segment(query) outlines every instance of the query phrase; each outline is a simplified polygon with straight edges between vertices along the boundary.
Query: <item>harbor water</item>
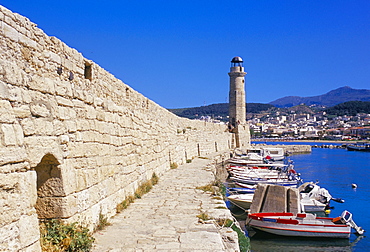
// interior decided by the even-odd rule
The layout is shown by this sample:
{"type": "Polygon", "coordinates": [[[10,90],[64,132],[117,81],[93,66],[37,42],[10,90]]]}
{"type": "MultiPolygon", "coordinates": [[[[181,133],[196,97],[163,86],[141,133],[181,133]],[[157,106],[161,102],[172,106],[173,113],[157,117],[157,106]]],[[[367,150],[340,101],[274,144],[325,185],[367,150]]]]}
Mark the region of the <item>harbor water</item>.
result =
{"type": "MultiPolygon", "coordinates": [[[[296,172],[300,172],[304,182],[314,181],[318,181],[318,185],[327,189],[333,197],[345,199],[344,203],[331,202],[332,210],[328,217],[338,217],[345,210],[350,211],[353,215],[353,220],[366,231],[364,236],[358,236],[353,233],[349,239],[323,239],[319,240],[292,238],[293,237],[284,238],[275,236],[259,238],[251,238],[251,247],[252,251],[337,251],[370,251],[370,240],[367,236],[370,232],[370,152],[347,151],[346,149],[334,148],[312,148],[312,153],[295,155],[289,157],[294,163],[296,172]],[[358,188],[353,188],[351,184],[356,184],[358,188]]],[[[320,145],[320,143],[306,143],[268,142],[269,145],[280,144],[301,144],[320,145]]]]}

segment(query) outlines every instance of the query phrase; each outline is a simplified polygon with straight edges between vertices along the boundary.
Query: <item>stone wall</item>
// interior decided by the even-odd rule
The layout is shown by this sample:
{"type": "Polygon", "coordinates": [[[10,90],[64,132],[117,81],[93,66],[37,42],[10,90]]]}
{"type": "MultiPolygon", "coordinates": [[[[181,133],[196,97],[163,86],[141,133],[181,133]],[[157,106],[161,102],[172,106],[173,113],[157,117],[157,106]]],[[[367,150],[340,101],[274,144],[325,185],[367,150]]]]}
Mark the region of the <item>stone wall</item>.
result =
{"type": "Polygon", "coordinates": [[[193,157],[228,149],[231,138],[224,125],[196,121],[178,117],[137,92],[90,60],[86,59],[76,50],[68,46],[55,37],[49,37],[33,23],[26,18],[0,6],[0,250],[17,251],[40,251],[38,220],[46,218],[61,218],[71,222],[76,221],[86,224],[91,228],[96,225],[100,214],[111,218],[115,213],[116,205],[124,200],[126,196],[132,194],[139,185],[150,178],[154,172],[159,176],[170,168],[170,163],[182,164],[193,157]]]}

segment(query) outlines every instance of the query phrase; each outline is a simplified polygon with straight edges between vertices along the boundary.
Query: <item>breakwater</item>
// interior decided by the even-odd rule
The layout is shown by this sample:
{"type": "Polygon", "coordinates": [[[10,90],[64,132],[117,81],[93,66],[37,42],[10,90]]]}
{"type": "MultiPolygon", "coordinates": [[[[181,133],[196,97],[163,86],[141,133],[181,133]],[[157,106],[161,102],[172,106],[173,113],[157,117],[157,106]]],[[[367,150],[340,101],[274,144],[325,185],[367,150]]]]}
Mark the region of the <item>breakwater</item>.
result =
{"type": "Polygon", "coordinates": [[[258,148],[259,147],[267,147],[282,148],[284,149],[284,153],[287,155],[296,154],[300,154],[309,153],[312,151],[311,146],[312,145],[287,145],[281,144],[273,145],[258,143],[260,144],[252,144],[252,147],[258,148]]]}
{"type": "Polygon", "coordinates": [[[27,18],[0,6],[0,198],[4,202],[0,207],[0,250],[21,251],[40,251],[38,220],[56,218],[69,222],[80,222],[92,229],[96,228],[100,215],[109,218],[116,214],[116,206],[122,202],[154,174],[160,177],[174,165],[183,164],[197,156],[204,156],[210,153],[229,149],[231,144],[231,135],[223,125],[180,118],[136,91],[91,60],[85,58],[75,49],[68,46],[56,37],[51,37],[46,34],[27,18]]]}
{"type": "Polygon", "coordinates": [[[312,145],[312,148],[322,148],[337,149],[346,149],[346,145],[344,144],[340,145],[326,144],[318,145],[314,144],[316,145],[312,145]]]}

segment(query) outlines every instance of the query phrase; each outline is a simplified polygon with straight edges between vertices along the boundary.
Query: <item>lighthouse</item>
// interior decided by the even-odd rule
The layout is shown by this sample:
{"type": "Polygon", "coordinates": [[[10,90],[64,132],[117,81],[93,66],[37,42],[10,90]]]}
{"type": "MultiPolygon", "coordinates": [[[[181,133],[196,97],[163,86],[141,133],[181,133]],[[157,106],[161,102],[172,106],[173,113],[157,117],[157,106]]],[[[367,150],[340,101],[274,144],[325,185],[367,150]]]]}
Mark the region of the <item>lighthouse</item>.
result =
{"type": "Polygon", "coordinates": [[[229,99],[229,126],[230,130],[233,134],[232,147],[237,148],[248,147],[250,144],[250,137],[249,126],[246,121],[246,104],[245,85],[245,81],[244,77],[248,73],[244,72],[243,62],[242,58],[237,56],[232,59],[231,62],[230,72],[228,74],[230,78],[229,99]]]}

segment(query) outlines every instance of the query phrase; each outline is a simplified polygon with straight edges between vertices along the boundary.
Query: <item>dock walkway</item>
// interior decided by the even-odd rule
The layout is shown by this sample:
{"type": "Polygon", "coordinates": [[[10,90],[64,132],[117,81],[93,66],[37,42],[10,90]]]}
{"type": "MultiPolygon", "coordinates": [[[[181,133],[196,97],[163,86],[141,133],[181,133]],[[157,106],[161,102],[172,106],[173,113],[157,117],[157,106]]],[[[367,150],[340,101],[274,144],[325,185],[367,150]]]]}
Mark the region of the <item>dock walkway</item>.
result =
{"type": "Polygon", "coordinates": [[[97,252],[107,251],[112,252],[125,251],[190,251],[195,252],[210,251],[215,252],[220,251],[239,251],[237,234],[231,228],[221,227],[214,221],[200,221],[197,215],[205,213],[214,219],[232,219],[229,210],[222,207],[226,205],[223,200],[217,199],[207,192],[195,188],[197,187],[207,185],[215,181],[215,165],[216,153],[205,158],[196,158],[191,162],[170,170],[160,177],[158,184],[153,187],[151,191],[133,203],[127,208],[110,220],[111,225],[93,235],[96,239],[92,251],[97,252]]]}

